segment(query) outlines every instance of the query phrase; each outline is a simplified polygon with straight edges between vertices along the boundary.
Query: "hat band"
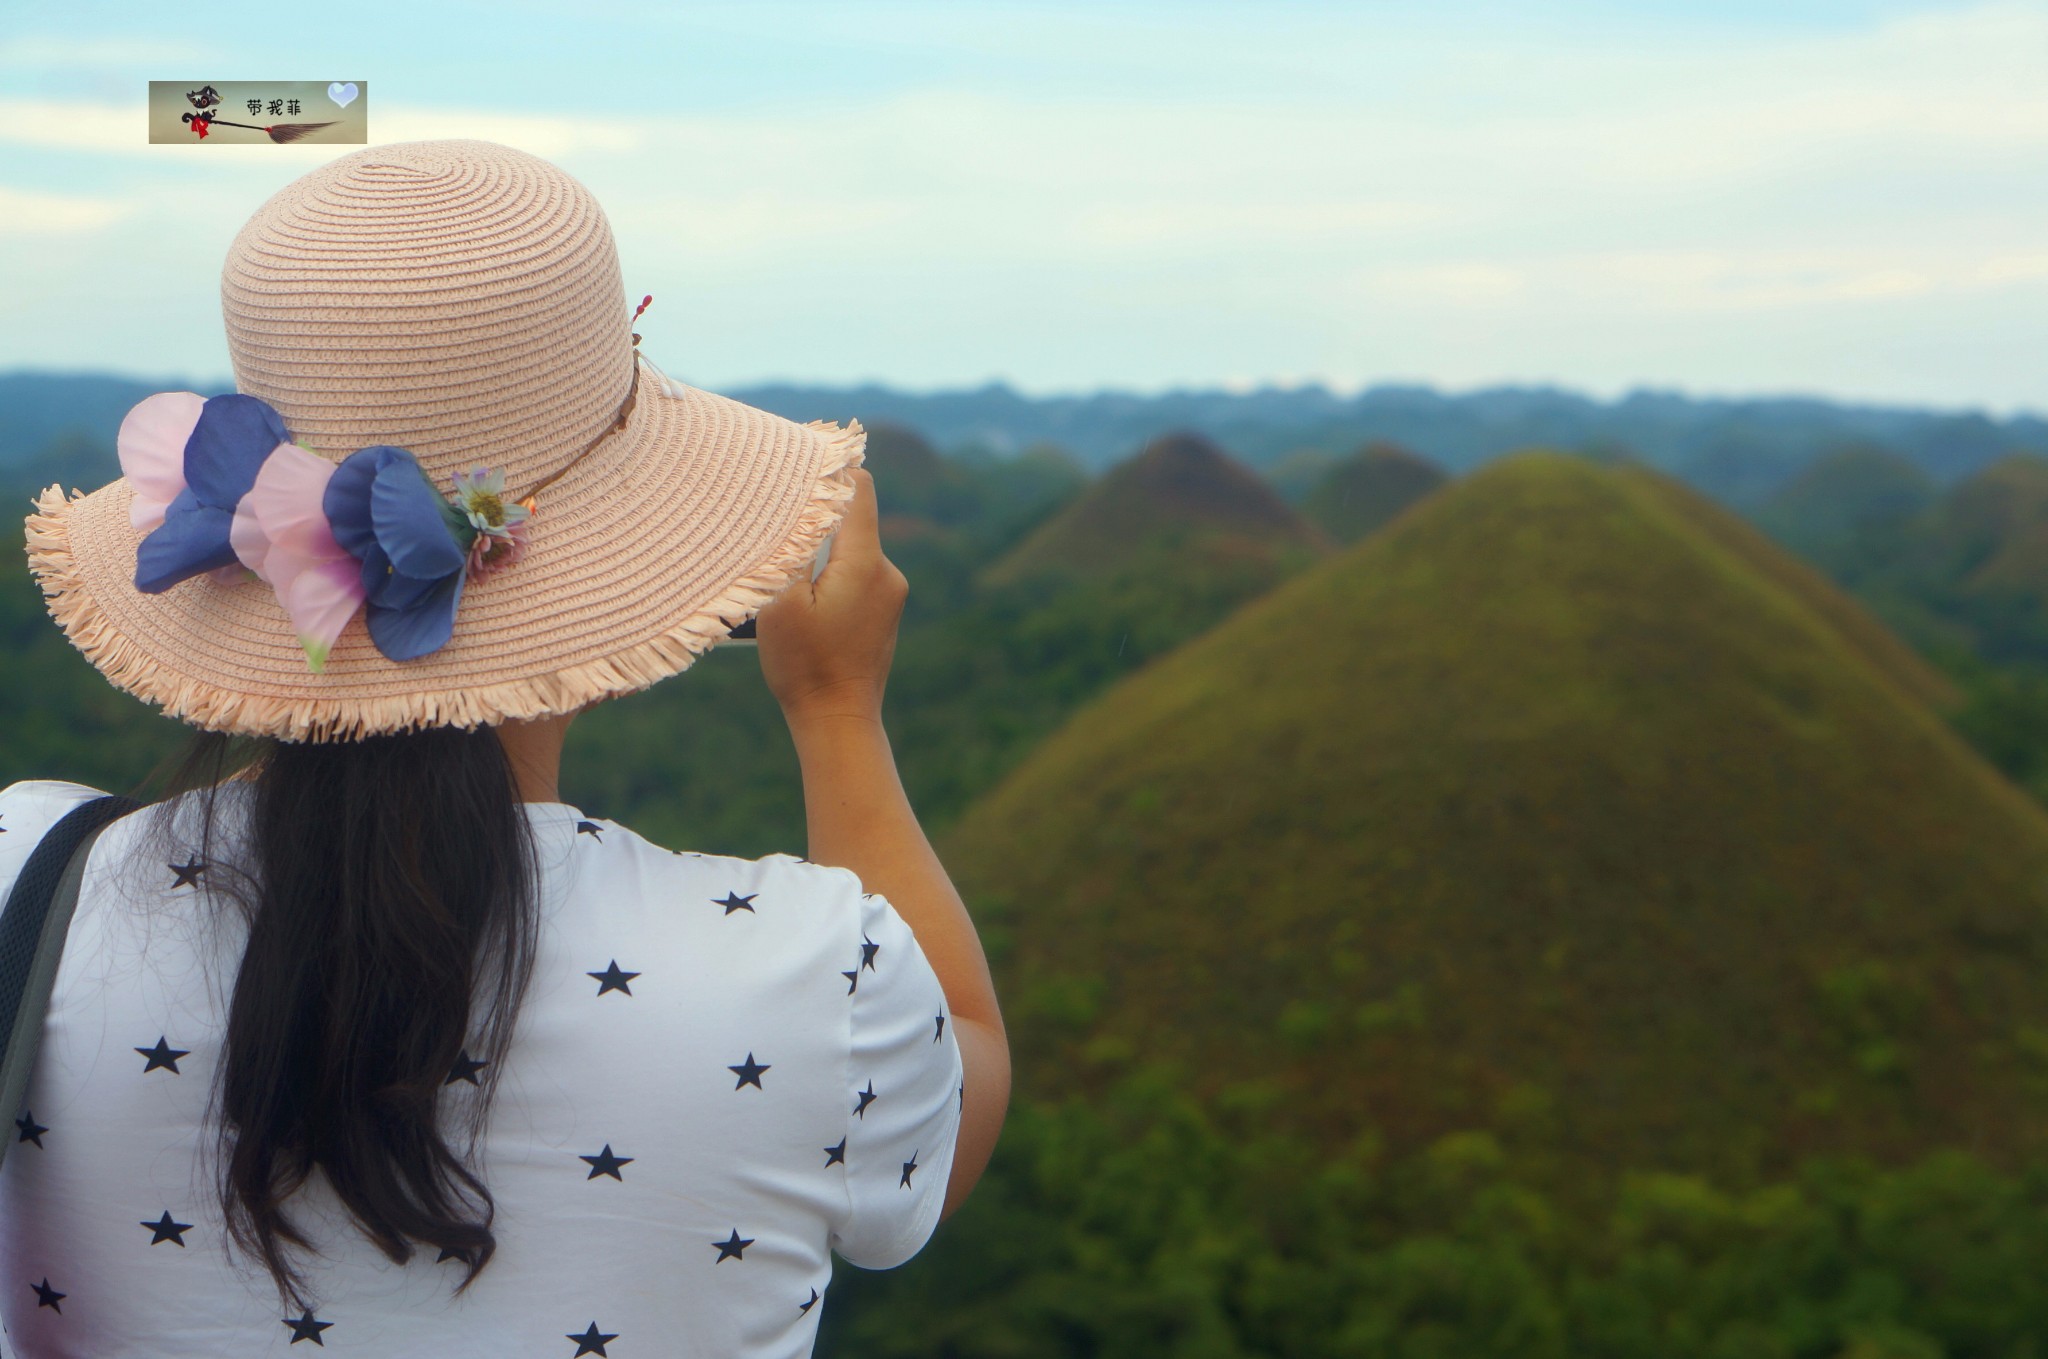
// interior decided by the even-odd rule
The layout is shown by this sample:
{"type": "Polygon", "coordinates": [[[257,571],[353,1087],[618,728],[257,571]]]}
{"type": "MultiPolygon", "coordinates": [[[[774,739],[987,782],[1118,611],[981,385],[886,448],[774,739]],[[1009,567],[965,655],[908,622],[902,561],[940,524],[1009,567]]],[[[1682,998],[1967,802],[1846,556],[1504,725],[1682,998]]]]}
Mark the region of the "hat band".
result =
{"type": "MultiPolygon", "coordinates": [[[[628,392],[614,421],[560,467],[529,489],[517,502],[531,513],[535,510],[534,499],[540,491],[552,484],[609,436],[624,429],[636,402],[640,370],[639,353],[635,348],[633,370],[628,392]]],[[[633,338],[636,347],[639,338],[636,334],[633,338]]]]}

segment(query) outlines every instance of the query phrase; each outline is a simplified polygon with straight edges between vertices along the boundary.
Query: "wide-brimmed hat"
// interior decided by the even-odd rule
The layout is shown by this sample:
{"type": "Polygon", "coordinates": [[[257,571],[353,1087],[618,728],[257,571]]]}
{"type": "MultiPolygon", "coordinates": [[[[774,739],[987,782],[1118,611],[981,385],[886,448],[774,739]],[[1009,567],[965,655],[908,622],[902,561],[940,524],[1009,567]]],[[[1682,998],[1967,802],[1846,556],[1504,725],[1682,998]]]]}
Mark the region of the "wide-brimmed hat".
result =
{"type": "Polygon", "coordinates": [[[28,561],[63,632],[116,685],[196,727],[297,740],[344,739],[434,725],[468,726],[563,713],[681,672],[810,568],[852,495],[866,437],[858,422],[801,424],[668,378],[639,350],[609,222],[584,185],[544,159],[485,140],[390,143],[345,154],[283,187],[236,234],[221,274],[226,333],[239,395],[162,394],[138,405],[123,428],[124,477],[88,494],[47,488],[27,521],[28,561]],[[437,645],[413,625],[435,599],[446,613],[437,645]],[[336,636],[305,640],[318,592],[336,636]],[[436,515],[446,518],[449,542],[419,538],[436,515]]]}

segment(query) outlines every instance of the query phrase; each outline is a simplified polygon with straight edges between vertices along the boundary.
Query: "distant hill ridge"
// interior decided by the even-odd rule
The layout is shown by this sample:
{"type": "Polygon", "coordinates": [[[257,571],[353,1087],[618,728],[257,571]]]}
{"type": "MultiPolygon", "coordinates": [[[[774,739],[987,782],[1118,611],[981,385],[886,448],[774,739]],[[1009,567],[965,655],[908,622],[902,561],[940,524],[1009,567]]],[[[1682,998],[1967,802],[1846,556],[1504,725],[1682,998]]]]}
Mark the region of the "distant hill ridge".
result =
{"type": "Polygon", "coordinates": [[[1460,479],[1380,533],[1280,586],[1085,707],[957,822],[939,848],[965,895],[988,918],[1024,1089],[1084,1092],[1129,1060],[1178,1060],[1197,1092],[1261,1098],[1272,1122],[1345,1142],[1370,1129],[1396,1152],[1453,1131],[1488,1128],[1548,1165],[1686,1169],[1746,1179],[1822,1152],[1898,1159],[1965,1142],[1994,1160],[2048,1150],[2048,992],[2037,979],[2048,945],[2048,815],[1969,750],[1926,702],[1942,685],[1856,604],[1728,512],[1651,471],[1530,452],[1460,479]]]}
{"type": "MultiPolygon", "coordinates": [[[[1033,398],[1001,384],[952,391],[916,392],[886,387],[753,384],[720,388],[724,393],[794,419],[888,421],[916,428],[941,450],[981,445],[1003,454],[1044,442],[1065,447],[1091,471],[1100,471],[1169,428],[1198,428],[1260,470],[1307,445],[1338,456],[1373,438],[1402,443],[1456,474],[1527,446],[1620,446],[1725,498],[1770,494],[1816,457],[1847,442],[1868,441],[1893,449],[1942,482],[1951,482],[2012,451],[2048,452],[2048,420],[2039,413],[1998,420],[1969,410],[1930,410],[1800,398],[1695,398],[1668,391],[1640,390],[1609,402],[1554,387],[1498,387],[1454,394],[1419,385],[1381,385],[1344,397],[1318,386],[1238,392],[1191,389],[1147,395],[1115,391],[1033,398]]],[[[18,462],[74,426],[110,447],[120,416],[139,397],[158,390],[189,389],[206,394],[233,389],[227,379],[153,381],[96,373],[45,374],[18,371],[0,374],[0,467],[18,462]]]]}

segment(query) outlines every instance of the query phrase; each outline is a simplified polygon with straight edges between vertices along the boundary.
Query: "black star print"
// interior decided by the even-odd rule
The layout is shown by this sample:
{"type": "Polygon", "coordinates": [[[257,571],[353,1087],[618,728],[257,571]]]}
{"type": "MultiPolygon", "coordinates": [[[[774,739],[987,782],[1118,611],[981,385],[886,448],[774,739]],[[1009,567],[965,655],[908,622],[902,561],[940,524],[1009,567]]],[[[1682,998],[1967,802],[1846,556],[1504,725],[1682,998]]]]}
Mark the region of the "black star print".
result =
{"type": "Polygon", "coordinates": [[[917,1167],[917,1154],[915,1150],[911,1159],[902,1165],[902,1172],[899,1187],[911,1187],[911,1178],[917,1167]]]}
{"type": "Polygon", "coordinates": [[[299,1320],[285,1318],[281,1322],[293,1330],[293,1337],[290,1343],[295,1345],[302,1340],[312,1340],[316,1345],[324,1348],[324,1341],[319,1333],[335,1324],[316,1320],[310,1310],[305,1310],[299,1320]]]}
{"type": "Polygon", "coordinates": [[[460,1054],[444,1084],[453,1084],[459,1081],[466,1081],[474,1086],[481,1086],[476,1074],[490,1062],[472,1059],[464,1048],[460,1054]]]}
{"type": "Polygon", "coordinates": [[[47,1126],[38,1124],[33,1118],[32,1111],[24,1110],[24,1116],[15,1121],[19,1133],[18,1142],[32,1142],[40,1148],[44,1146],[41,1140],[41,1134],[50,1130],[47,1126]]]}
{"type": "Polygon", "coordinates": [[[881,946],[874,943],[864,934],[861,949],[862,958],[861,967],[867,970],[876,970],[874,960],[881,946]]]}
{"type": "Polygon", "coordinates": [[[601,827],[592,821],[582,820],[577,823],[576,830],[578,834],[589,834],[601,844],[601,827]]]}
{"type": "Polygon", "coordinates": [[[879,1097],[874,1093],[871,1079],[865,1090],[857,1093],[858,1102],[854,1111],[855,1115],[864,1118],[865,1109],[879,1097]]]}
{"type": "Polygon", "coordinates": [[[810,1296],[809,1300],[799,1305],[799,1314],[807,1314],[810,1309],[815,1306],[819,1299],[818,1291],[813,1287],[810,1291],[810,1296]]]}
{"type": "Polygon", "coordinates": [[[714,899],[712,904],[725,906],[725,914],[728,916],[738,910],[745,910],[751,913],[757,913],[750,903],[759,894],[755,893],[742,897],[729,889],[726,897],[721,900],[714,899]]]}
{"type": "Polygon", "coordinates": [[[857,987],[858,974],[858,969],[854,970],[843,971],[840,975],[845,976],[849,981],[849,986],[848,995],[853,995],[857,987]]]}
{"type": "Polygon", "coordinates": [[[714,1263],[721,1263],[727,1258],[743,1259],[743,1250],[754,1243],[754,1239],[740,1237],[735,1227],[727,1241],[712,1243],[720,1253],[714,1263]]]}
{"type": "Polygon", "coordinates": [[[945,1016],[942,1014],[935,1017],[935,1033],[934,1042],[937,1043],[942,1038],[945,1021],[945,1016]]]}
{"type": "Polygon", "coordinates": [[[184,1232],[191,1229],[192,1224],[176,1223],[171,1216],[166,1210],[161,1218],[154,1222],[144,1221],[139,1224],[153,1232],[151,1245],[161,1244],[168,1239],[183,1248],[186,1244],[182,1238],[184,1232]]]}
{"type": "Polygon", "coordinates": [[[40,1284],[29,1285],[38,1297],[38,1307],[49,1307],[61,1314],[60,1300],[70,1295],[55,1290],[50,1287],[47,1277],[40,1284]]]}
{"type": "Polygon", "coordinates": [[[145,1074],[160,1068],[166,1068],[174,1074],[182,1074],[177,1065],[177,1060],[189,1054],[189,1050],[180,1050],[169,1048],[164,1037],[160,1035],[158,1044],[151,1048],[136,1047],[134,1050],[146,1058],[145,1074]]]}
{"type": "Polygon", "coordinates": [[[834,1164],[845,1164],[845,1151],[847,1139],[843,1136],[839,1143],[834,1146],[823,1149],[828,1157],[824,1167],[828,1168],[834,1164]]]}
{"type": "Polygon", "coordinates": [[[728,1066],[728,1070],[733,1071],[738,1077],[736,1090],[751,1084],[758,1089],[763,1088],[760,1078],[762,1073],[773,1068],[768,1064],[756,1064],[753,1053],[749,1052],[744,1064],[728,1066]]]}
{"type": "Polygon", "coordinates": [[[601,1175],[607,1175],[614,1179],[622,1182],[622,1176],[619,1172],[620,1168],[636,1159],[615,1156],[608,1142],[599,1155],[585,1155],[578,1157],[594,1167],[586,1179],[594,1179],[601,1175]]]}
{"type": "Polygon", "coordinates": [[[632,993],[627,983],[641,975],[639,972],[622,972],[614,958],[606,970],[599,972],[590,972],[586,974],[601,983],[598,995],[602,996],[608,992],[616,990],[630,997],[632,993]]]}
{"type": "Polygon", "coordinates": [[[184,865],[171,864],[167,865],[176,876],[172,889],[187,886],[197,887],[199,875],[209,867],[193,855],[188,855],[188,862],[184,865]]]}
{"type": "Polygon", "coordinates": [[[581,1356],[594,1354],[609,1359],[604,1344],[618,1337],[616,1333],[601,1333],[593,1320],[586,1332],[579,1334],[567,1334],[566,1338],[577,1342],[579,1347],[572,1359],[581,1359],[581,1356]]]}

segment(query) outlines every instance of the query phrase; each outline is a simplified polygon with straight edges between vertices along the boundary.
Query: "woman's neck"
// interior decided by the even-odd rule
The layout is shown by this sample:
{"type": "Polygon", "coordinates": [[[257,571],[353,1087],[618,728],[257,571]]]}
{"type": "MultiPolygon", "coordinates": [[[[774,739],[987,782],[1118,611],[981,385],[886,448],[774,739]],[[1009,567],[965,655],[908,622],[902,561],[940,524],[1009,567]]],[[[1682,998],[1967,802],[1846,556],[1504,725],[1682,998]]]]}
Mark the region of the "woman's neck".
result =
{"type": "Polygon", "coordinates": [[[511,763],[522,802],[559,802],[559,767],[566,731],[577,714],[573,713],[524,721],[506,721],[498,727],[499,736],[511,763]]]}

